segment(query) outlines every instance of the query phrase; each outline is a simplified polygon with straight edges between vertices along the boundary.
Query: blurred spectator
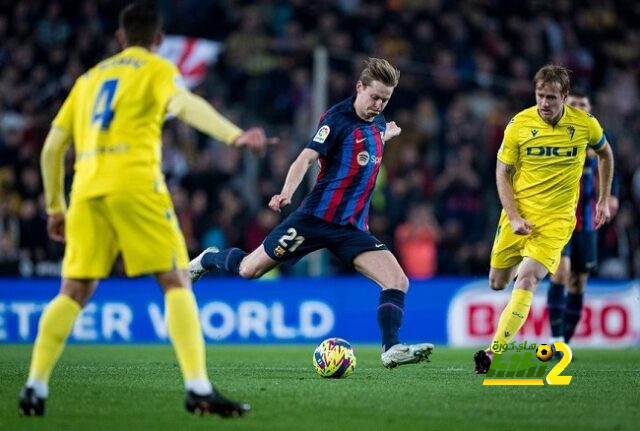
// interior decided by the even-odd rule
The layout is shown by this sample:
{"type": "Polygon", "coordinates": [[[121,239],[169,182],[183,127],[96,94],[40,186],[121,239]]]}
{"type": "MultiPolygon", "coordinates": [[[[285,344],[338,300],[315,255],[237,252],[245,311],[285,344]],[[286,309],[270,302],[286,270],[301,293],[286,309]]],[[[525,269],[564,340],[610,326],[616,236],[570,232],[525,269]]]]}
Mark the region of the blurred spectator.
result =
{"type": "Polygon", "coordinates": [[[395,233],[395,249],[401,264],[407,276],[415,278],[425,278],[435,276],[437,269],[437,246],[440,235],[439,226],[436,220],[431,207],[425,204],[418,204],[409,210],[406,222],[397,226],[395,233]]]}
{"type": "MultiPolygon", "coordinates": [[[[165,13],[167,33],[212,38],[224,43],[225,51],[196,92],[212,101],[219,110],[241,124],[262,123],[284,139],[260,162],[249,161],[236,149],[212,145],[208,139],[177,121],[167,121],[163,135],[163,170],[176,198],[176,211],[192,253],[210,245],[255,247],[265,229],[281,217],[269,213],[261,203],[279,191],[293,158],[310,137],[314,90],[313,49],[321,44],[329,49],[328,105],[354,94],[353,77],[366,56],[384,56],[396,63],[403,75],[385,115],[403,128],[403,134],[385,148],[384,167],[375,190],[370,218],[371,231],[388,245],[416,217],[407,210],[431,204],[441,226],[437,251],[437,274],[485,274],[500,205],[495,190],[495,159],[505,125],[513,114],[533,104],[531,74],[543,64],[554,60],[572,69],[574,85],[582,85],[595,97],[596,116],[613,139],[620,185],[620,215],[601,232],[601,274],[619,277],[640,277],[640,152],[640,99],[638,33],[640,10],[634,2],[585,2],[576,10],[572,2],[521,1],[517,7],[509,2],[465,2],[463,8],[454,2],[328,0],[322,3],[293,0],[272,2],[165,0],[158,2],[165,13]]],[[[15,256],[23,262],[57,262],[61,251],[46,240],[37,160],[49,123],[78,75],[118,49],[113,37],[119,10],[106,1],[17,0],[0,3],[0,268],[16,273],[15,256]]],[[[73,152],[65,158],[70,185],[73,152]]],[[[319,259],[323,267],[316,273],[327,273],[329,259],[319,259]]],[[[311,177],[300,188],[308,187],[311,177]]]]}

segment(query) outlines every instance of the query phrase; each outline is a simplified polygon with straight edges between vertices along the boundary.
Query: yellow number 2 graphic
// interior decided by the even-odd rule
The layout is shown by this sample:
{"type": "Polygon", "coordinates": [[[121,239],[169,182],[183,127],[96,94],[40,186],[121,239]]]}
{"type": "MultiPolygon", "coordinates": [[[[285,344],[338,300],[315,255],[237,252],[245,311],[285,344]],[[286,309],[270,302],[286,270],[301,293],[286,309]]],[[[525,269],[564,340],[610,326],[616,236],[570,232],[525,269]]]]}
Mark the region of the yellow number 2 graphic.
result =
{"type": "Polygon", "coordinates": [[[569,346],[562,342],[555,342],[554,344],[555,350],[563,353],[563,357],[550,371],[546,376],[546,380],[549,385],[569,385],[569,384],[573,376],[560,376],[560,374],[569,364],[572,360],[572,352],[569,346]]]}

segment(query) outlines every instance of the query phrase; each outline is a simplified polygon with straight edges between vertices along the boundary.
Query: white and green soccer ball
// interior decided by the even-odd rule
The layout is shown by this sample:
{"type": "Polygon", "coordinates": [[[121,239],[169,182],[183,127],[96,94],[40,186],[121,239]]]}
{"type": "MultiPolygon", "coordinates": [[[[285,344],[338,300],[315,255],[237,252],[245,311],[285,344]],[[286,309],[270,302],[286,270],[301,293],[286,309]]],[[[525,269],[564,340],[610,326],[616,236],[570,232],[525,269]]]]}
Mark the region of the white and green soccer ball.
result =
{"type": "Polygon", "coordinates": [[[338,338],[328,338],[318,345],[314,352],[313,359],[313,364],[316,372],[321,376],[327,378],[341,378],[346,377],[354,371],[356,364],[356,357],[352,345],[344,339],[338,338]]]}

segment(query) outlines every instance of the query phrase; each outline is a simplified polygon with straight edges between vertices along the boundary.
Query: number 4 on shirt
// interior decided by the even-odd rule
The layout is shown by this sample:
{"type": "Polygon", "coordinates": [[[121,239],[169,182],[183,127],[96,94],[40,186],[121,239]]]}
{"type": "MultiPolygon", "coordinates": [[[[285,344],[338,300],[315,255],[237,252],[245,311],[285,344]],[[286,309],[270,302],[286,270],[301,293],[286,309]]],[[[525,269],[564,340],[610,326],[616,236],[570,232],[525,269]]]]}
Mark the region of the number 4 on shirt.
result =
{"type": "Polygon", "coordinates": [[[104,131],[108,130],[110,124],[114,116],[113,101],[118,81],[117,79],[112,79],[104,82],[100,88],[93,107],[91,118],[91,124],[100,123],[100,128],[104,131]]]}

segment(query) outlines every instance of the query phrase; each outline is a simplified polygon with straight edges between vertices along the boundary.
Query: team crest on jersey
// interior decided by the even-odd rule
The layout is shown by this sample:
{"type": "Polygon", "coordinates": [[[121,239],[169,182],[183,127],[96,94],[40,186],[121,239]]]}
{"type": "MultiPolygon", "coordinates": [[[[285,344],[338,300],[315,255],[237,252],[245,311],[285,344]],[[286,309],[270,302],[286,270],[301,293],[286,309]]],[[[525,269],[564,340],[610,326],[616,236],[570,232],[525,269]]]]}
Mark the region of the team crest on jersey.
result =
{"type": "Polygon", "coordinates": [[[313,139],[314,142],[320,143],[324,143],[330,132],[330,127],[327,125],[323,125],[317,132],[313,139]]]}
{"type": "Polygon", "coordinates": [[[361,166],[366,166],[370,160],[370,156],[368,152],[366,151],[362,151],[357,154],[357,159],[356,157],[357,163],[361,166]]]}
{"type": "Polygon", "coordinates": [[[285,253],[286,250],[281,246],[279,244],[274,250],[274,255],[279,258],[280,257],[282,257],[285,253]]]}
{"type": "Polygon", "coordinates": [[[572,140],[575,133],[575,128],[573,126],[569,126],[568,128],[567,126],[567,132],[570,137],[570,140],[572,140]]]}
{"type": "Polygon", "coordinates": [[[536,137],[536,136],[538,132],[538,130],[536,129],[532,129],[531,132],[532,137],[536,137]]]}

